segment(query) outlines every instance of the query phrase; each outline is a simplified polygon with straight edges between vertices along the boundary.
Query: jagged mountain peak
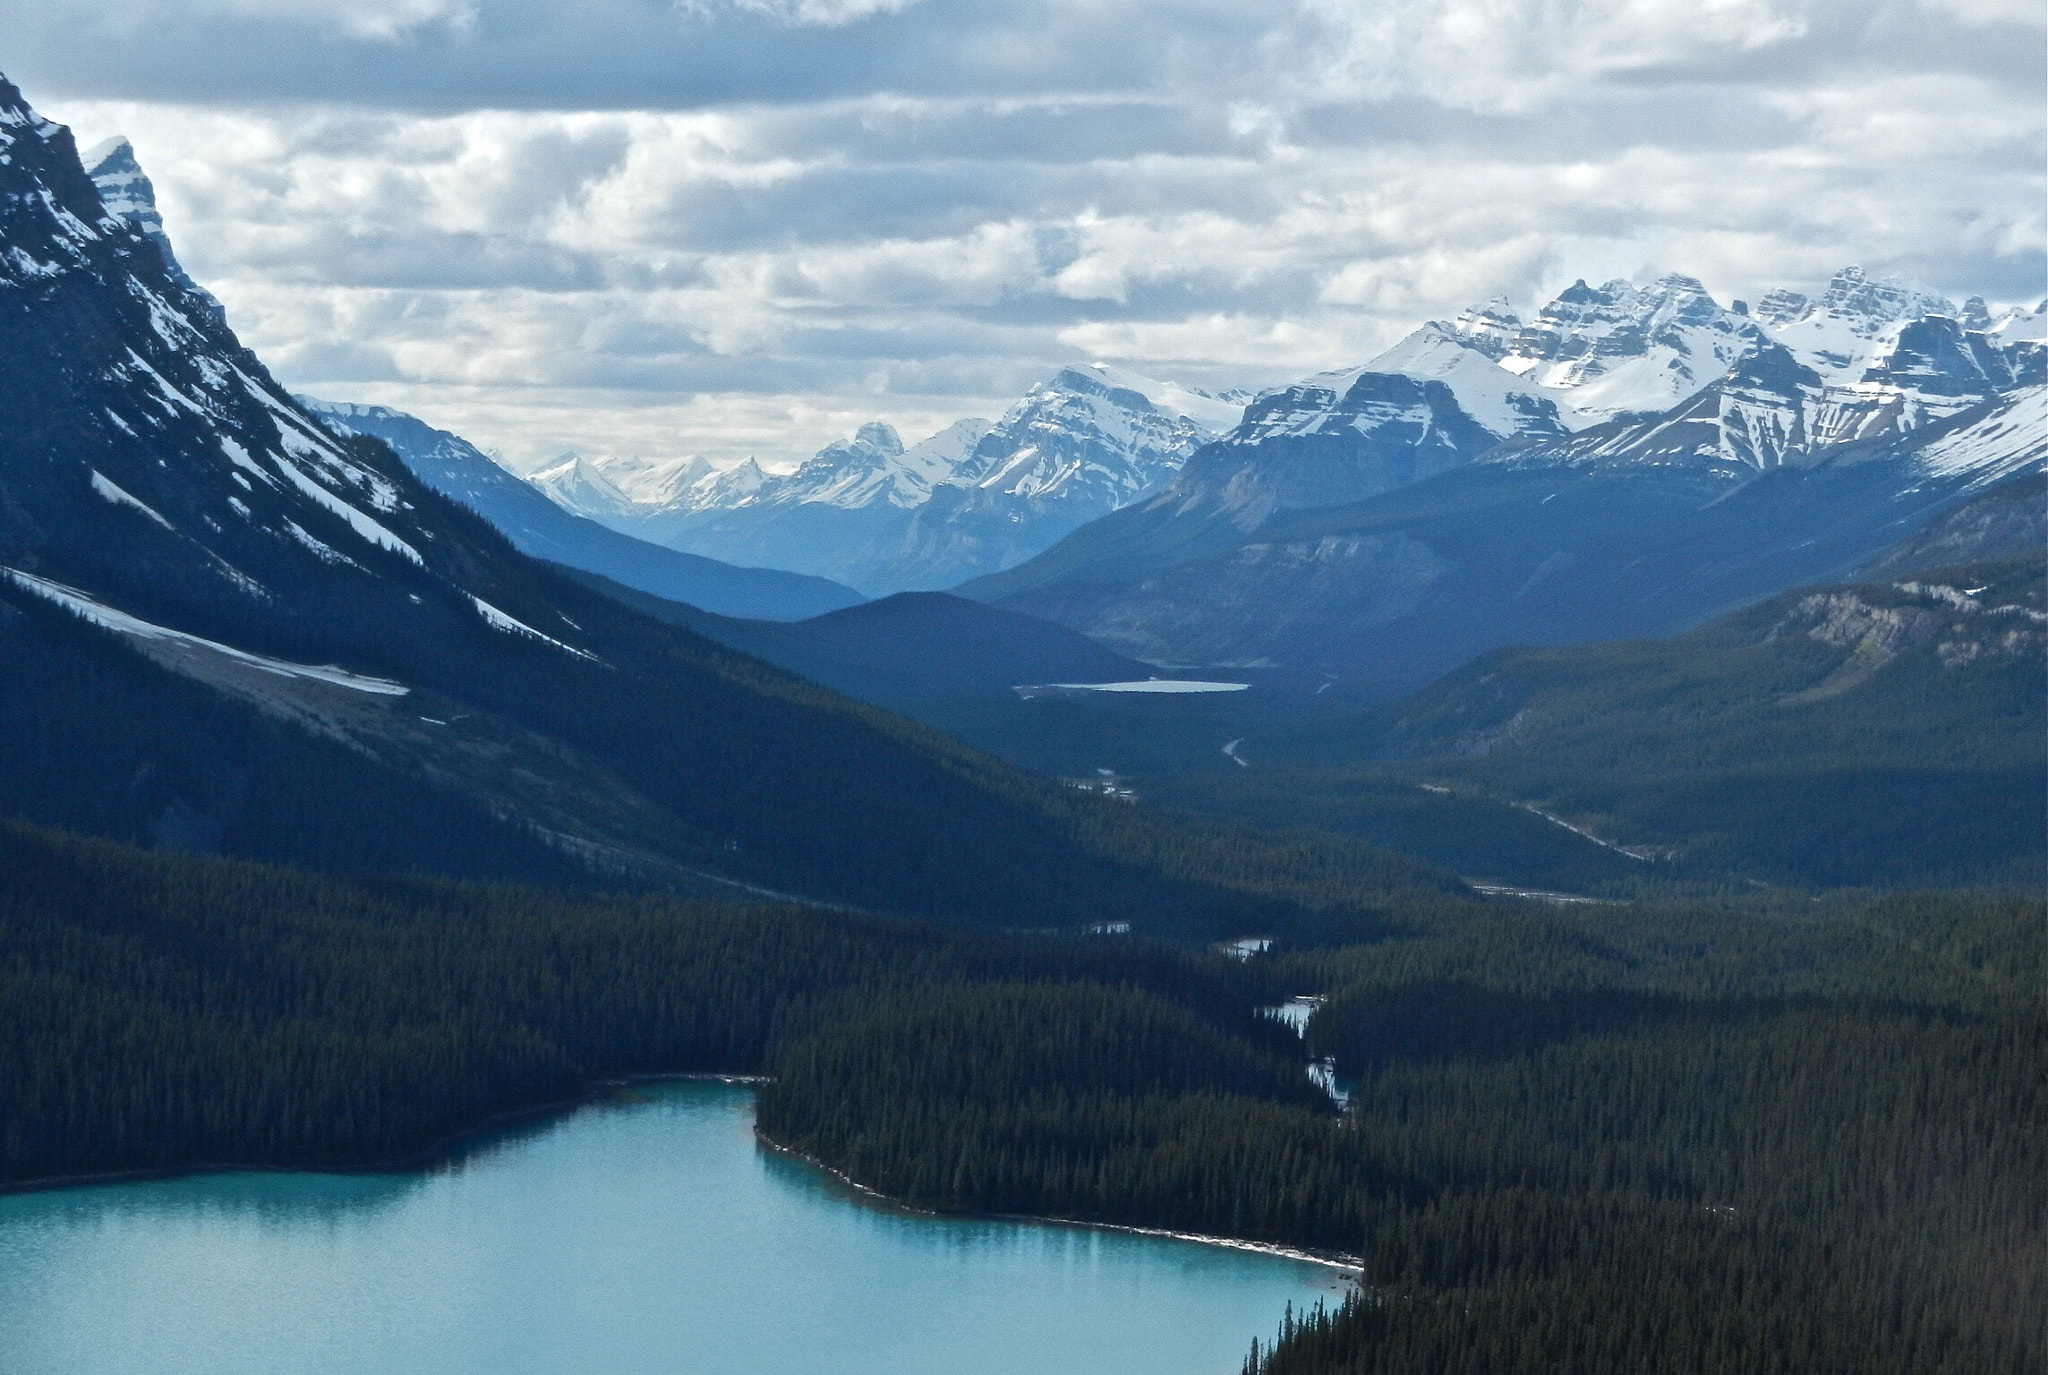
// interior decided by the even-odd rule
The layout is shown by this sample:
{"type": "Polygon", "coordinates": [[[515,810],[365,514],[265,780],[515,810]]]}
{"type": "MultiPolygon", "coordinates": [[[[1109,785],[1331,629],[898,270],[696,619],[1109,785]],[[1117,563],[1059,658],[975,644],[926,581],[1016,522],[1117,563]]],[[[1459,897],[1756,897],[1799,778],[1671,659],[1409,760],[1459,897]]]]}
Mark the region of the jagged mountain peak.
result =
{"type": "Polygon", "coordinates": [[[1543,307],[1535,319],[1521,328],[1498,360],[1502,367],[1589,420],[1666,410],[1711,383],[1762,342],[1764,334],[1752,320],[1720,305],[1697,278],[1671,272],[1640,288],[1623,278],[1592,288],[1580,279],[1543,307]]]}
{"type": "Polygon", "coordinates": [[[212,301],[177,270],[175,255],[150,229],[139,166],[122,144],[103,149],[98,162],[116,198],[110,208],[79,158],[70,132],[38,115],[0,78],[0,400],[12,438],[0,470],[0,562],[147,621],[160,614],[184,631],[271,640],[273,646],[319,644],[334,619],[418,614],[539,639],[571,653],[568,628],[520,605],[493,560],[383,445],[340,435],[305,409],[234,336],[212,301]]]}
{"type": "Polygon", "coordinates": [[[1524,324],[1506,297],[1496,296],[1484,302],[1467,307],[1448,326],[1449,331],[1470,347],[1497,363],[1507,355],[1524,324]]]}
{"type": "Polygon", "coordinates": [[[1046,381],[1035,385],[984,435],[951,480],[954,485],[1038,501],[1065,500],[1065,492],[1088,492],[1087,502],[1106,512],[1169,478],[1192,452],[1216,433],[1196,412],[1214,422],[1234,423],[1242,409],[1227,402],[1101,362],[1064,367],[1046,381]]]}
{"type": "Polygon", "coordinates": [[[881,454],[890,456],[903,454],[905,447],[900,436],[893,426],[881,421],[872,421],[859,426],[849,447],[855,449],[865,448],[881,454]]]}
{"type": "Polygon", "coordinates": [[[1931,286],[1901,277],[1870,277],[1861,266],[1850,265],[1837,271],[1820,297],[1809,298],[1795,291],[1772,292],[1762,300],[1771,309],[1759,312],[1772,335],[1830,381],[1851,382],[1858,380],[1894,348],[1901,331],[1909,324],[1932,315],[1960,317],[1960,310],[1931,286]]]}
{"type": "Polygon", "coordinates": [[[1956,315],[1956,307],[1936,289],[1916,279],[1895,276],[1871,277],[1858,265],[1846,266],[1834,274],[1816,309],[1877,324],[1920,318],[1930,314],[1956,315]]]}
{"type": "Polygon", "coordinates": [[[1812,301],[1805,293],[1787,288],[1777,288],[1766,293],[1759,298],[1751,313],[1762,324],[1767,327],[1782,325],[1798,318],[1810,308],[1812,301]]]}
{"type": "Polygon", "coordinates": [[[208,304],[216,315],[225,320],[224,307],[187,274],[171,245],[156,200],[154,186],[141,166],[127,137],[118,135],[96,145],[82,156],[83,166],[96,187],[107,212],[130,223],[159,248],[171,278],[208,304]]]}
{"type": "Polygon", "coordinates": [[[554,462],[530,474],[528,480],[567,509],[597,519],[605,519],[631,507],[631,501],[610,479],[598,462],[589,457],[572,452],[563,454],[554,462]]]}

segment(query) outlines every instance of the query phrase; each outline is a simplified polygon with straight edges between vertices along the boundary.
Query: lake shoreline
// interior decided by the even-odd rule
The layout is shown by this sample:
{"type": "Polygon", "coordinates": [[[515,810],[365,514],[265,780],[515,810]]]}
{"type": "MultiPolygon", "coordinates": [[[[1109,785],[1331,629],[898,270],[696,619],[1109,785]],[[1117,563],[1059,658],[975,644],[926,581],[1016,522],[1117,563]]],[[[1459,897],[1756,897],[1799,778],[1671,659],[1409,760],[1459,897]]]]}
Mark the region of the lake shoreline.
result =
{"type": "Polygon", "coordinates": [[[912,1204],[865,1185],[816,1157],[777,1142],[756,1127],[755,1139],[769,1149],[825,1174],[846,1189],[893,1210],[917,1216],[944,1219],[1018,1222],[1097,1230],[1183,1241],[1309,1263],[1354,1273],[1362,1270],[1362,1257],[1339,1252],[1317,1251],[1274,1243],[1145,1226],[1032,1214],[941,1211],[912,1204]]]}
{"type": "Polygon", "coordinates": [[[602,1100],[609,1093],[639,1084],[671,1082],[717,1082],[756,1086],[768,1082],[765,1076],[711,1072],[675,1072],[613,1076],[591,1081],[576,1095],[494,1112],[460,1129],[403,1154],[357,1163],[308,1163],[304,1162],[236,1163],[205,1162],[92,1173],[42,1176],[30,1179],[0,1181],[0,1196],[115,1183],[157,1181],[204,1174],[291,1174],[365,1175],[427,1172],[459,1160],[469,1146],[516,1127],[556,1116],[564,1117],[602,1100]]]}
{"type": "MultiPolygon", "coordinates": [[[[405,1154],[357,1164],[251,1163],[206,1163],[0,1181],[0,1195],[41,1192],[106,1184],[158,1181],[207,1174],[291,1174],[366,1175],[428,1172],[459,1160],[467,1147],[515,1127],[553,1117],[565,1117],[618,1091],[642,1084],[712,1082],[756,1087],[769,1081],[766,1076],[711,1072],[676,1072],[611,1076],[590,1082],[577,1096],[501,1111],[405,1154]]],[[[1016,1213],[944,1212],[911,1204],[863,1184],[823,1161],[774,1140],[756,1127],[753,1134],[762,1146],[816,1170],[863,1198],[915,1216],[967,1220],[1006,1221],[1101,1230],[1184,1241],[1357,1272],[1363,1258],[1339,1252],[1320,1252],[1273,1243],[1136,1225],[1016,1213]]]]}

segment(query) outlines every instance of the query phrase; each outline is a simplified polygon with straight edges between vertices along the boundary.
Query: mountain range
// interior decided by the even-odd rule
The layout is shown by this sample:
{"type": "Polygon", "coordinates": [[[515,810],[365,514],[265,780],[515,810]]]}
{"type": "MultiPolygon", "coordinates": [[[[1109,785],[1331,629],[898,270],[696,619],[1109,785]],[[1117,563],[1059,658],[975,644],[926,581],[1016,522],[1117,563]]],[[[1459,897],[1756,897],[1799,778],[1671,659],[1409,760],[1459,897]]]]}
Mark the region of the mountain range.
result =
{"type": "Polygon", "coordinates": [[[1280,668],[1341,683],[1349,695],[1380,700],[1417,687],[1492,646],[1668,634],[1749,600],[1845,570],[1991,482],[2048,460],[2041,309],[1991,318],[1980,300],[1957,307],[1910,283],[1875,282],[1851,267],[1814,301],[1787,292],[1723,309],[1691,278],[1571,287],[1525,325],[1499,301],[1423,327],[1363,368],[1321,375],[1255,398],[1236,429],[1199,450],[1159,492],[1078,530],[1034,560],[961,586],[960,593],[1069,624],[1117,651],[1156,663],[1280,668]]]}
{"type": "MultiPolygon", "coordinates": [[[[1787,291],[1722,307],[1692,278],[1572,286],[1527,322],[1500,300],[1424,326],[1370,362],[1253,396],[1210,397],[1097,365],[1064,369],[992,424],[965,420],[917,446],[874,424],[785,475],[695,461],[566,461],[527,483],[455,435],[385,408],[289,396],[235,337],[218,304],[180,269],[133,151],[117,140],[82,163],[64,132],[2,88],[7,435],[0,437],[0,625],[11,717],[0,733],[0,805],[17,814],[174,848],[218,849],[315,864],[696,886],[736,884],[984,922],[1085,909],[1100,894],[1195,925],[1254,900],[1243,882],[1203,871],[1170,820],[1131,821],[835,692],[920,719],[1033,768],[1069,775],[1129,767],[1236,779],[1244,798],[1182,800],[1230,816],[1331,826],[1348,812],[1320,782],[1284,785],[1331,805],[1324,815],[1246,800],[1268,779],[1310,777],[1319,758],[1383,771],[1399,752],[1441,762],[1495,725],[1463,683],[1509,646],[1549,646],[1611,666],[1690,662],[1771,619],[1750,662],[1761,685],[1793,672],[1775,659],[1820,597],[1851,597],[1880,621],[1932,569],[1993,566],[2041,543],[2024,497],[2048,460],[2042,309],[2002,312],[1847,268],[1813,298],[1787,291]],[[1018,686],[1136,679],[1192,669],[1251,690],[1211,695],[1017,694],[1018,686]],[[733,559],[813,563],[818,572],[735,566],[624,533],[718,541],[733,559]],[[992,566],[957,595],[860,593],[992,566]],[[1467,724],[1400,745],[1383,714],[1467,724]]],[[[1569,777],[1585,741],[1566,733],[1514,775],[1473,773],[1460,815],[1504,834],[1543,799],[1584,819],[1610,815],[1569,777]]],[[[1864,715],[1924,743],[1955,736],[1962,724],[1879,692],[1864,715]]],[[[1642,668],[1599,713],[1655,713],[1670,672],[1642,668]]],[[[1753,721],[1685,716],[1684,740],[1751,729],[1787,696],[1765,692],[1753,721]]],[[[1985,587],[2020,588],[1974,625],[2034,614],[2017,574],[1990,569],[1985,587]]],[[[1462,865],[1430,839],[1337,826],[1462,865]]],[[[1739,870],[1743,842],[1673,841],[1739,870]]],[[[2009,672],[1992,694],[2008,706],[2033,690],[2009,672]]],[[[1861,699],[1845,688],[1811,699],[1822,714],[1861,699]]]]}

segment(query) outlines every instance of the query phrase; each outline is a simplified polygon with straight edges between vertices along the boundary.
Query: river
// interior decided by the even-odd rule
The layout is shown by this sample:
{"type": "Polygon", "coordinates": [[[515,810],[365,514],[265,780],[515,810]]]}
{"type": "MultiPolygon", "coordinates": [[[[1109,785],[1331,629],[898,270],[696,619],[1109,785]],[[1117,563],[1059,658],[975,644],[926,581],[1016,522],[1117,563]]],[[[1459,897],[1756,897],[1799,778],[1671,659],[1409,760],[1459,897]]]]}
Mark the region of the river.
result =
{"type": "Polygon", "coordinates": [[[752,1090],[732,1083],[678,1082],[633,1087],[540,1126],[487,1141],[440,1169],[400,1174],[220,1173],[0,1195],[0,1370],[27,1375],[1234,1375],[1253,1337],[1269,1339],[1289,1301],[1299,1309],[1341,1295],[1345,1274],[1307,1262],[1164,1238],[1063,1225],[926,1217],[861,1197],[816,1169],[760,1146],[752,1135],[752,1090]]]}

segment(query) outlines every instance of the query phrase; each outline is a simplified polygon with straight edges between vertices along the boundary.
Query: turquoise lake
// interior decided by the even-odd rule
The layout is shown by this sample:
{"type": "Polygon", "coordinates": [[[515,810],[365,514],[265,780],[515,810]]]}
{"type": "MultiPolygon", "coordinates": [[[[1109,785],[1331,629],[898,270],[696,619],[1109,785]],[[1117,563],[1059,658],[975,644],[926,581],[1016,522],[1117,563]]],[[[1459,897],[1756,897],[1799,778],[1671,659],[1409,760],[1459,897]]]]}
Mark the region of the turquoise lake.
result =
{"type": "Polygon", "coordinates": [[[0,1369],[11,1375],[1034,1375],[1235,1375],[1253,1337],[1269,1340],[1285,1308],[1340,1297],[1348,1276],[1324,1266],[1195,1243],[1070,1226],[924,1217],[877,1203],[754,1141],[750,1088],[686,1081],[631,1088],[537,1128],[499,1138],[432,1172],[367,1175],[225,1173],[0,1196],[0,1369]]]}

